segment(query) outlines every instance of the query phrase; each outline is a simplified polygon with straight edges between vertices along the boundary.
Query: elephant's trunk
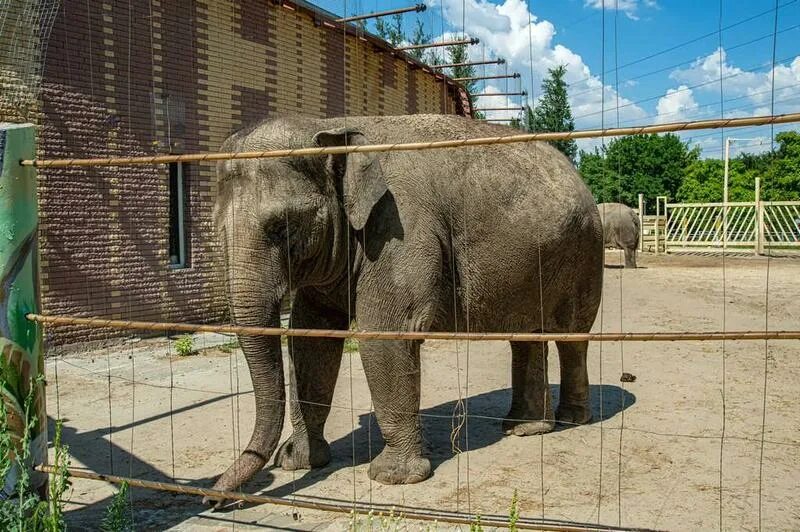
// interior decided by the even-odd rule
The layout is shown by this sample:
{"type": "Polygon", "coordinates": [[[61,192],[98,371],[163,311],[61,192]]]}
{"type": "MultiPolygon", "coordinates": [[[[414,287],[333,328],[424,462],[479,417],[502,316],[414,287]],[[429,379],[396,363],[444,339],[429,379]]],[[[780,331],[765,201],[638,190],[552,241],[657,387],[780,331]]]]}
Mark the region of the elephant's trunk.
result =
{"type": "MultiPolygon", "coordinates": [[[[280,337],[240,335],[239,341],[249,366],[255,397],[255,424],[250,441],[242,453],[217,481],[214,488],[220,490],[234,490],[254,476],[265,464],[275,450],[282,431],[285,411],[285,388],[280,337]]],[[[286,285],[279,258],[267,250],[244,246],[241,254],[229,253],[228,283],[232,317],[237,325],[272,327],[280,327],[280,304],[286,285]],[[274,267],[264,266],[271,263],[274,267]]],[[[214,501],[218,506],[224,501],[214,501]]],[[[207,496],[205,502],[211,502],[207,496]]]]}

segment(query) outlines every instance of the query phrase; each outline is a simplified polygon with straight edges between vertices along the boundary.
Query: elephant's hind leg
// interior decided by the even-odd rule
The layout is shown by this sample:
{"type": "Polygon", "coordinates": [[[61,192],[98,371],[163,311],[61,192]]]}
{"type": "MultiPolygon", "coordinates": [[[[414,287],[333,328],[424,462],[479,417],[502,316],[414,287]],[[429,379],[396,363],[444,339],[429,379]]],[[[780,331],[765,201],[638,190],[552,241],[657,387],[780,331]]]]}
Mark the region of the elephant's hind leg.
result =
{"type": "Polygon", "coordinates": [[[512,402],[510,410],[502,424],[504,433],[520,436],[539,434],[551,431],[554,426],[552,404],[547,375],[547,342],[511,342],[512,356],[512,402]]]}
{"type": "Polygon", "coordinates": [[[636,261],[636,247],[629,247],[624,249],[625,265],[626,268],[637,268],[636,261]]]}
{"type": "Polygon", "coordinates": [[[560,398],[556,416],[559,423],[572,424],[581,424],[588,423],[592,418],[590,404],[588,374],[586,362],[588,342],[557,342],[561,373],[561,379],[560,398]]]}
{"type": "MultiPolygon", "coordinates": [[[[274,464],[287,470],[308,469],[327,465],[330,460],[330,448],[324,437],[324,426],[328,416],[342,357],[343,339],[290,337],[288,341],[290,365],[290,400],[293,435],[278,449],[274,464]]],[[[348,329],[347,316],[343,313],[320,304],[319,297],[302,290],[296,295],[292,310],[292,328],[348,329]]]]}

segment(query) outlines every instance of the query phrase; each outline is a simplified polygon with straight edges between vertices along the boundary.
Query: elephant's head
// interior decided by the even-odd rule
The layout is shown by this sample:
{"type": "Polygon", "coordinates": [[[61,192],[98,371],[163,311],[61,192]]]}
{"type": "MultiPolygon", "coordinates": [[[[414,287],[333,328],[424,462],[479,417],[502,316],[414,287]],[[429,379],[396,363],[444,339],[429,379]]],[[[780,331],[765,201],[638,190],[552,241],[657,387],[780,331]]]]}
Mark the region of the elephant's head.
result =
{"type": "MultiPolygon", "coordinates": [[[[348,231],[364,229],[374,207],[387,190],[380,162],[374,154],[353,153],[308,157],[273,158],[225,161],[218,166],[219,193],[215,216],[225,255],[226,283],[233,321],[239,325],[279,327],[280,301],[290,291],[304,286],[332,284],[347,274],[348,231]]],[[[284,416],[284,381],[279,337],[243,336],[239,339],[250,366],[256,402],[255,428],[249,446],[217,483],[219,489],[233,489],[256,473],[274,451],[281,433],[284,416]]],[[[285,128],[272,137],[268,123],[247,134],[230,137],[223,149],[229,151],[252,149],[253,136],[257,145],[278,148],[314,145],[326,147],[367,144],[364,134],[354,128],[320,131],[288,143],[277,141],[286,135],[285,128]]]]}

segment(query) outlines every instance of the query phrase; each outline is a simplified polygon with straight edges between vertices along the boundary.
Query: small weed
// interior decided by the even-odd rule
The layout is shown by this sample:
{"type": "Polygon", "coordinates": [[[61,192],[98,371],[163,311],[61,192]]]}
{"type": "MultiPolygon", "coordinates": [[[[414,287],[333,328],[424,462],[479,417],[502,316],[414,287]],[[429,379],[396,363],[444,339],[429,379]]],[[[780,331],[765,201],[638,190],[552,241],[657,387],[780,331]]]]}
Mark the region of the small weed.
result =
{"type": "MultiPolygon", "coordinates": [[[[347,353],[358,352],[359,348],[358,340],[354,338],[346,338],[344,344],[344,352],[347,353]]],[[[350,330],[356,330],[357,326],[356,321],[351,322],[350,330]]]]}
{"type": "Polygon", "coordinates": [[[394,509],[391,509],[388,515],[384,515],[382,512],[376,513],[371,509],[363,519],[356,511],[351,512],[351,519],[349,529],[352,532],[380,530],[382,532],[395,532],[406,529],[402,515],[395,515],[394,509]]]}
{"type": "MultiPolygon", "coordinates": [[[[6,403],[6,389],[0,399],[0,477],[5,481],[12,480],[13,493],[3,492],[0,498],[0,530],[19,532],[60,532],[66,530],[63,512],[63,498],[70,485],[67,469],[69,465],[68,450],[61,442],[62,426],[60,419],[56,424],[54,438],[54,459],[53,466],[57,471],[49,475],[48,501],[42,501],[31,485],[32,461],[31,450],[32,432],[36,426],[37,420],[35,415],[31,415],[34,403],[34,392],[44,377],[40,376],[30,380],[29,391],[24,401],[24,415],[26,420],[21,440],[16,443],[8,423],[6,403]]],[[[5,366],[5,360],[0,360],[0,365],[5,366]]]]}
{"type": "Polygon", "coordinates": [[[132,532],[134,529],[132,515],[132,508],[130,504],[129,489],[127,482],[122,482],[117,493],[114,496],[99,527],[102,532],[132,532]]]}
{"type": "Polygon", "coordinates": [[[358,352],[359,348],[358,340],[354,338],[346,338],[344,344],[344,352],[349,353],[354,352],[358,352]]]}
{"type": "Polygon", "coordinates": [[[480,514],[477,514],[474,519],[470,525],[470,529],[469,527],[470,532],[483,532],[483,531],[480,514]]]}
{"type": "Polygon", "coordinates": [[[517,523],[519,520],[520,515],[519,508],[518,493],[515,488],[513,495],[511,503],[509,510],[509,530],[512,532],[517,532],[517,523]]]}
{"type": "Polygon", "coordinates": [[[240,346],[238,340],[234,340],[221,345],[220,344],[219,349],[222,351],[226,353],[230,353],[234,350],[239,348],[240,346]]]}
{"type": "Polygon", "coordinates": [[[184,335],[175,340],[174,345],[176,351],[179,356],[187,356],[191,355],[195,352],[194,345],[193,337],[190,335],[184,335]]]}

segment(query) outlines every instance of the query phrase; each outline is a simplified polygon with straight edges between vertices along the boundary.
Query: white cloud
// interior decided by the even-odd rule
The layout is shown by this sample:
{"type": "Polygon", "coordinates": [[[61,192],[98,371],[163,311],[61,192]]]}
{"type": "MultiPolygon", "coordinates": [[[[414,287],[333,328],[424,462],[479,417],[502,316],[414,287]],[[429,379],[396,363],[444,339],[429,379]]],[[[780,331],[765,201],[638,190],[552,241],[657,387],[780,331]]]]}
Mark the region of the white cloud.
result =
{"type": "Polygon", "coordinates": [[[720,77],[721,79],[726,98],[744,95],[748,88],[756,84],[760,74],[743,70],[728,63],[726,50],[718,47],[715,51],[704,57],[698,58],[688,68],[675,70],[670,75],[670,79],[690,85],[699,85],[698,90],[719,92],[720,77]]]}
{"type": "MultiPolygon", "coordinates": [[[[594,128],[600,127],[601,122],[607,127],[616,124],[616,107],[618,99],[620,121],[638,121],[647,115],[644,109],[616,93],[612,86],[602,83],[599,77],[593,74],[580,55],[560,44],[553,43],[556,33],[554,25],[546,20],[541,20],[528,10],[525,0],[505,0],[498,5],[487,0],[466,0],[465,30],[468,35],[480,39],[481,45],[468,47],[472,61],[492,57],[506,58],[509,73],[518,72],[522,75],[521,86],[530,93],[533,86],[532,98],[538,96],[542,79],[547,75],[547,70],[564,64],[567,69],[565,79],[571,86],[569,90],[570,102],[577,129],[594,128]],[[603,106],[605,110],[604,116],[600,111],[603,106]]],[[[449,33],[448,37],[460,36],[462,21],[462,0],[440,0],[445,18],[457,33],[449,33]]],[[[519,98],[505,99],[506,104],[498,105],[503,97],[486,97],[479,100],[479,107],[494,107],[519,105],[519,98]]],[[[504,73],[505,67],[486,67],[486,75],[504,73]]],[[[486,84],[485,91],[506,92],[498,89],[505,84],[496,82],[492,85],[486,84]]],[[[581,143],[583,148],[601,144],[599,140],[589,140],[581,143]]],[[[509,80],[508,87],[516,92],[517,80],[509,80]]],[[[484,67],[478,67],[477,71],[482,75],[484,67]]],[[[507,111],[503,116],[516,113],[507,111]]]]}
{"type": "Polygon", "coordinates": [[[596,9],[617,10],[623,12],[630,18],[634,20],[638,20],[638,12],[640,5],[649,8],[658,8],[657,0],[644,0],[640,3],[639,0],[585,0],[584,5],[587,7],[596,9]]]}
{"type": "Polygon", "coordinates": [[[680,121],[688,118],[696,113],[699,107],[694,98],[692,90],[685,85],[681,85],[676,89],[668,89],[665,95],[659,99],[656,107],[658,115],[656,121],[660,123],[680,121]]]}
{"type": "MultiPolygon", "coordinates": [[[[800,112],[800,97],[796,88],[800,85],[800,56],[795,57],[791,63],[776,65],[774,69],[750,72],[730,63],[726,50],[718,48],[709,54],[699,58],[687,68],[673,71],[670,78],[681,83],[677,88],[669,88],[658,101],[656,122],[660,123],[684,120],[694,120],[718,117],[720,112],[719,80],[722,75],[723,98],[726,117],[744,117],[773,114],[773,75],[774,79],[774,114],[800,112]],[[696,100],[702,96],[700,103],[696,100]]],[[[770,149],[770,127],[765,126],[742,129],[741,135],[753,140],[742,147],[745,151],[758,152],[770,149]]],[[[720,139],[719,135],[687,134],[680,136],[703,148],[704,156],[721,157],[720,139]]],[[[775,128],[776,132],[784,128],[775,128]]]]}

